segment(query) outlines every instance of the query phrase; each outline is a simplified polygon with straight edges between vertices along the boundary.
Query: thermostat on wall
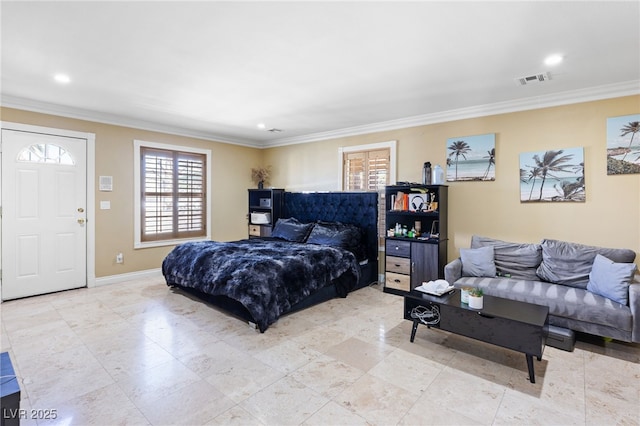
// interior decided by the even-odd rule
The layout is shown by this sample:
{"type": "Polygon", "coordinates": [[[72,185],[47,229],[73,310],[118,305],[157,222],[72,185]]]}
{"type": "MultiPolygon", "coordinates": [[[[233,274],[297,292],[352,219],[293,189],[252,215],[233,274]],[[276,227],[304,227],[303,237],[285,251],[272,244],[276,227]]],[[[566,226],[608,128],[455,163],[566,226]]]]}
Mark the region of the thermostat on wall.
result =
{"type": "Polygon", "coordinates": [[[99,179],[99,190],[102,191],[112,191],[113,189],[113,177],[111,176],[100,176],[99,179]]]}

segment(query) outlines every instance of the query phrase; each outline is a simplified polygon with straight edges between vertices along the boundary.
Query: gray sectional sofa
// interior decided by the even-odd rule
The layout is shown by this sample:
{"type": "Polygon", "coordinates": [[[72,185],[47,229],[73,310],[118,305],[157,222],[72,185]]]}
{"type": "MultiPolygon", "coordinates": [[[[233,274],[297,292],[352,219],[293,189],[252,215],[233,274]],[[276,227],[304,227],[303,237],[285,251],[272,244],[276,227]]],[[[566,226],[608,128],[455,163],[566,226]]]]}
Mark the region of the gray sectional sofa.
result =
{"type": "Polygon", "coordinates": [[[484,294],[549,306],[549,324],[555,328],[578,331],[629,342],[640,342],[640,277],[636,276],[635,252],[631,250],[605,248],[547,239],[538,244],[524,244],[505,241],[473,235],[470,249],[460,249],[460,257],[445,266],[445,279],[457,288],[470,287],[482,287],[484,294]]]}

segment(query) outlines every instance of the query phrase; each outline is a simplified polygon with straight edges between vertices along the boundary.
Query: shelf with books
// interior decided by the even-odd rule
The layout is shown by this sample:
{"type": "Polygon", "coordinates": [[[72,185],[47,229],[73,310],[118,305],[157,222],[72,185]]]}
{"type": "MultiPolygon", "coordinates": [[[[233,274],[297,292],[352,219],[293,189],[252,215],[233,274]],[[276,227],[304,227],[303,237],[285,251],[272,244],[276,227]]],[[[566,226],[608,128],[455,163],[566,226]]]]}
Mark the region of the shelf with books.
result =
{"type": "Polygon", "coordinates": [[[412,185],[392,185],[385,188],[386,211],[385,215],[387,231],[386,238],[386,252],[387,264],[385,286],[386,293],[403,294],[427,281],[443,278],[447,252],[447,203],[448,187],[443,185],[412,185]]]}

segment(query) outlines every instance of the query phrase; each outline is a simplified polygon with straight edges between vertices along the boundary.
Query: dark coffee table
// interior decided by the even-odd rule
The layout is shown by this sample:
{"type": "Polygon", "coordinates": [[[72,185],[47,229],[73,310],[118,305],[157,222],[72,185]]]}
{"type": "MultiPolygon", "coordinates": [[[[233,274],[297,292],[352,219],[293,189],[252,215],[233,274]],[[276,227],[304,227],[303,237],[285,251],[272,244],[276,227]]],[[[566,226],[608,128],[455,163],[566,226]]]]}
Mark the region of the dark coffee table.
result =
{"type": "Polygon", "coordinates": [[[482,310],[474,310],[461,302],[459,289],[440,297],[433,296],[414,290],[404,297],[404,318],[413,322],[413,326],[410,341],[413,342],[419,324],[440,329],[520,352],[525,354],[531,383],[535,383],[533,356],[541,360],[548,332],[548,307],[485,295],[482,310]]]}

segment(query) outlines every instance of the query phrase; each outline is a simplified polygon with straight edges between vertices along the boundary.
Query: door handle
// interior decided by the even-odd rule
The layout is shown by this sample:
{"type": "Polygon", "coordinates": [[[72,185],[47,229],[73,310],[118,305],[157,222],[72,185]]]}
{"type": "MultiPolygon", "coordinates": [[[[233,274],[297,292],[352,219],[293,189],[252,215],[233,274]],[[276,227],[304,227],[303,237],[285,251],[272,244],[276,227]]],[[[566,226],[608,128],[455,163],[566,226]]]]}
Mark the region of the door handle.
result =
{"type": "Polygon", "coordinates": [[[85,219],[81,218],[77,219],[77,221],[79,224],[83,224],[85,223],[85,219]]]}

